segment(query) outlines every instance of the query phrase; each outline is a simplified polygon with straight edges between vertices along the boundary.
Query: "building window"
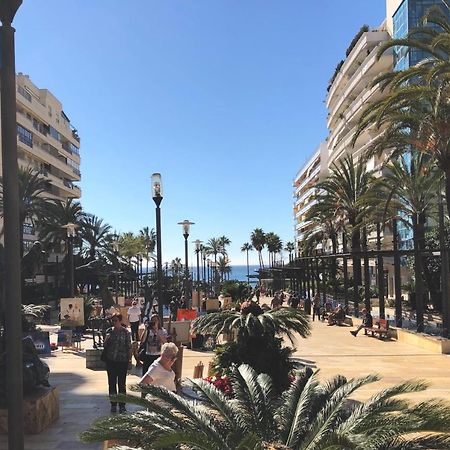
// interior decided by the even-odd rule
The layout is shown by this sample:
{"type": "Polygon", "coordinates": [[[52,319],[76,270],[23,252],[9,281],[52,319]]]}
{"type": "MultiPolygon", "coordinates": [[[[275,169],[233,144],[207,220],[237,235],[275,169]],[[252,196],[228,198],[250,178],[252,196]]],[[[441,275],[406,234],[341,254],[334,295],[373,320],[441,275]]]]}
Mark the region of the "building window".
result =
{"type": "Polygon", "coordinates": [[[24,223],[23,226],[23,234],[29,235],[33,235],[35,234],[34,227],[32,224],[28,223],[24,223]]]}
{"type": "Polygon", "coordinates": [[[60,134],[56,129],[51,126],[50,127],[50,135],[56,140],[60,141],[60,134]]]}
{"type": "Polygon", "coordinates": [[[24,239],[23,241],[23,245],[24,251],[25,253],[29,252],[33,245],[35,241],[31,240],[24,239]]]}
{"type": "Polygon", "coordinates": [[[17,132],[19,140],[25,144],[30,147],[33,147],[33,133],[27,129],[18,124],[17,125],[17,132]]]}
{"type": "Polygon", "coordinates": [[[66,162],[72,169],[77,175],[80,175],[80,168],[79,164],[67,157],[66,162]]]}
{"type": "Polygon", "coordinates": [[[18,86],[18,93],[20,94],[26,99],[30,102],[32,102],[32,98],[30,93],[26,91],[24,87],[20,86],[18,86]]]}

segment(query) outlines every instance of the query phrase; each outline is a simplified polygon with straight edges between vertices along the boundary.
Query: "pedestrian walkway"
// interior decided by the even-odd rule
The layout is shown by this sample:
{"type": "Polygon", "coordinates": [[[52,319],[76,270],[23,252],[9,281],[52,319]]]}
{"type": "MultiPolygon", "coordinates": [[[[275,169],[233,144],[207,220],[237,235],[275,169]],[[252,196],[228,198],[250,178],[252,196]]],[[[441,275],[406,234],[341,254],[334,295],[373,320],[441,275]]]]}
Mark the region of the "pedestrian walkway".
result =
{"type": "MultiPolygon", "coordinates": [[[[298,339],[295,356],[310,366],[320,369],[319,377],[328,378],[336,374],[342,374],[348,377],[356,377],[368,374],[377,373],[383,376],[382,381],[362,389],[360,394],[354,398],[363,400],[382,388],[409,379],[425,379],[431,383],[431,388],[424,393],[412,394],[413,398],[419,400],[432,397],[450,399],[450,356],[431,354],[421,349],[394,341],[383,341],[360,334],[356,339],[349,333],[350,327],[329,327],[324,323],[315,321],[312,325],[312,335],[307,339],[298,339]]],[[[84,352],[57,352],[51,357],[45,358],[51,369],[50,384],[58,387],[60,394],[60,420],[40,435],[26,436],[26,450],[99,450],[103,447],[99,444],[86,445],[80,442],[78,437],[81,432],[88,428],[91,422],[101,416],[109,413],[106,373],[102,371],[93,371],[85,368],[84,352]]],[[[205,376],[212,354],[185,350],[183,361],[183,377],[192,377],[195,365],[201,360],[205,367],[205,376]]],[[[0,436],[0,450],[7,450],[7,436],[0,436]]],[[[136,383],[139,378],[138,374],[127,377],[128,384],[136,383]]],[[[90,341],[86,341],[82,343],[90,346],[90,341]]]]}

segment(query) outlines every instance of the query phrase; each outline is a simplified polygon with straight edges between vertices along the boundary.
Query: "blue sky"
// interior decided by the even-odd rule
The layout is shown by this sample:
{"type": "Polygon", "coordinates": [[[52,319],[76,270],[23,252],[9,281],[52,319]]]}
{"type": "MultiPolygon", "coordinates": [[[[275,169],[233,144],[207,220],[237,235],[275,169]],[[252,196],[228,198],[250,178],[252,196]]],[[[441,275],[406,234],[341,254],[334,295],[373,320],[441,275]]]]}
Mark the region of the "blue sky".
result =
{"type": "MultiPolygon", "coordinates": [[[[186,218],[196,223],[192,228],[190,241],[226,235],[233,241],[229,251],[232,264],[246,263],[240,248],[256,227],[279,234],[283,241],[293,240],[292,181],[299,168],[327,134],[325,100],[327,83],[349,43],[363,23],[378,27],[385,15],[385,0],[77,0],[25,0],[16,18],[16,70],[29,74],[38,87],[50,89],[63,103],[65,111],[79,131],[81,139],[83,208],[101,217],[119,231],[137,231],[144,226],[154,227],[154,206],[150,193],[151,172],[162,172],[164,192],[162,210],[163,262],[184,254],[182,232],[177,223],[186,218]]],[[[257,263],[257,254],[252,254],[250,262],[257,263]]]]}

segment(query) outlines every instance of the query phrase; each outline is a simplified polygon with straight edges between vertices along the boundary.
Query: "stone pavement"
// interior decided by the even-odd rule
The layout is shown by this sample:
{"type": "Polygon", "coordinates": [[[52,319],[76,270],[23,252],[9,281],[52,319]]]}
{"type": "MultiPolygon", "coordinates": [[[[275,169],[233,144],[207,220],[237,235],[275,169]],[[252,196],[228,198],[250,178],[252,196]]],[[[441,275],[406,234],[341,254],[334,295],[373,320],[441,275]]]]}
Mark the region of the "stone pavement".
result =
{"type": "MultiPolygon", "coordinates": [[[[312,366],[320,369],[320,378],[328,378],[336,374],[342,374],[348,377],[354,377],[376,372],[383,376],[383,380],[362,390],[356,398],[363,399],[373,394],[381,388],[408,379],[426,379],[431,383],[431,387],[427,392],[411,395],[416,400],[433,397],[450,399],[450,356],[431,354],[421,349],[394,341],[383,341],[360,334],[356,339],[349,333],[350,327],[328,327],[325,323],[315,321],[312,325],[312,335],[307,339],[298,339],[295,356],[312,366]]],[[[78,435],[96,418],[109,413],[106,375],[105,371],[93,371],[85,368],[84,352],[59,352],[45,359],[51,369],[50,383],[54,386],[58,386],[60,393],[60,420],[40,435],[26,436],[25,449],[30,450],[99,450],[103,447],[98,444],[86,445],[79,442],[78,435]]],[[[185,350],[183,361],[183,376],[192,376],[195,365],[201,360],[205,366],[205,374],[212,354],[185,350]]],[[[6,450],[7,446],[6,436],[0,436],[0,450],[6,450]]],[[[129,375],[127,382],[131,384],[138,381],[138,375],[129,375]]],[[[84,341],[84,346],[90,346],[90,341],[84,341]]]]}

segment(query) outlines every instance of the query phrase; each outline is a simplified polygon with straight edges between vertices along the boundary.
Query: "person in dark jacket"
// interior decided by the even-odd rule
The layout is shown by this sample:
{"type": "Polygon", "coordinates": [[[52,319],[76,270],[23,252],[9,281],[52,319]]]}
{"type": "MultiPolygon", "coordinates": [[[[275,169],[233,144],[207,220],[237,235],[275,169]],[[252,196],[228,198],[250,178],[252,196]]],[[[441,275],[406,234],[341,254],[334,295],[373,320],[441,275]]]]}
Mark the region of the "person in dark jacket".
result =
{"type": "MultiPolygon", "coordinates": [[[[351,334],[355,337],[356,337],[359,331],[363,329],[372,328],[373,324],[373,320],[372,316],[368,310],[364,308],[362,311],[363,315],[363,318],[362,323],[356,330],[350,331],[351,334]]],[[[367,335],[367,331],[365,331],[366,336],[367,335]]]]}
{"type": "MultiPolygon", "coordinates": [[[[131,361],[131,334],[122,324],[122,314],[114,314],[111,319],[113,327],[108,330],[104,343],[104,347],[106,351],[106,365],[109,389],[109,394],[111,398],[111,413],[117,413],[117,403],[114,399],[114,396],[117,395],[117,391],[121,394],[126,394],[126,382],[127,370],[131,361]]],[[[119,413],[126,413],[125,403],[119,403],[119,413]]]]}

